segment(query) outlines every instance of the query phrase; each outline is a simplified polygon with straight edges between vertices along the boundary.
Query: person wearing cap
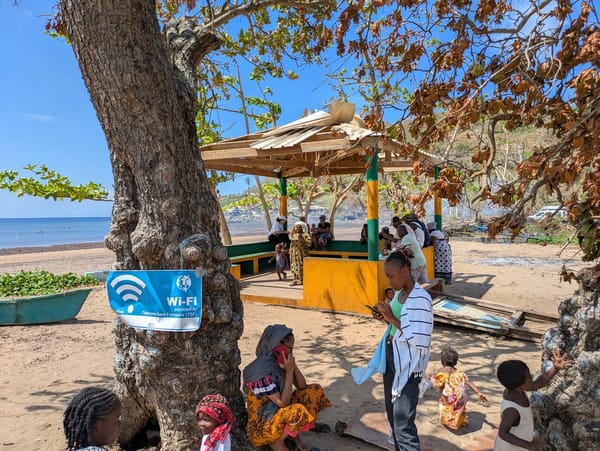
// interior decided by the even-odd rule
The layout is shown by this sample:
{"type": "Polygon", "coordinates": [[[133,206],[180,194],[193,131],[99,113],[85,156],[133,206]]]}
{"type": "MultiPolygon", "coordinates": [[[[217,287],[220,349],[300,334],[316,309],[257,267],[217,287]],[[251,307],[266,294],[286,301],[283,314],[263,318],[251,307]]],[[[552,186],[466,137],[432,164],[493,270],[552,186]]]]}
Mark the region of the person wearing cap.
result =
{"type": "Polygon", "coordinates": [[[284,229],[284,225],[288,220],[282,216],[278,216],[270,231],[269,230],[268,238],[269,242],[275,244],[280,243],[284,243],[286,248],[289,247],[290,240],[289,237],[289,231],[284,229]]]}
{"type": "Polygon", "coordinates": [[[302,451],[311,450],[301,440],[300,433],[305,431],[324,432],[330,431],[329,425],[316,422],[317,413],[332,405],[320,384],[307,384],[304,376],[297,366],[293,352],[295,341],[293,330],[282,324],[274,324],[266,327],[256,347],[256,359],[243,370],[243,380],[247,395],[247,405],[248,419],[246,429],[248,438],[255,447],[269,446],[274,451],[288,451],[284,440],[289,439],[294,441],[297,448],[302,451]]]}
{"type": "Polygon", "coordinates": [[[447,285],[452,285],[452,253],[450,244],[447,241],[443,232],[439,230],[433,230],[430,235],[434,248],[434,269],[435,277],[443,279],[447,285]]]}
{"type": "Polygon", "coordinates": [[[319,222],[316,228],[315,232],[312,237],[313,247],[325,247],[329,241],[333,240],[333,236],[331,232],[331,224],[327,221],[325,215],[321,215],[319,218],[319,222]]]}

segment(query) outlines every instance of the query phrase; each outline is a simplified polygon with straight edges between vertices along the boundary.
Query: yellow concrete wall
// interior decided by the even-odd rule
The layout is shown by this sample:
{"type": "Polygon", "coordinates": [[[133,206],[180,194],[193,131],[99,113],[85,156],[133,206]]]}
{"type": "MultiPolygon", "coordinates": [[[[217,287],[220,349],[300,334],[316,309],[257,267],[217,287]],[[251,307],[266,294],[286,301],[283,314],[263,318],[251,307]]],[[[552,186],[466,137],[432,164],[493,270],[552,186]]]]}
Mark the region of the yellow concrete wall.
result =
{"type": "MultiPolygon", "coordinates": [[[[312,257],[305,257],[304,262],[304,273],[303,298],[297,305],[302,307],[323,309],[346,312],[369,314],[371,313],[363,304],[373,305],[384,297],[384,290],[390,286],[383,270],[384,260],[376,261],[312,257]]],[[[426,268],[429,279],[434,279],[433,254],[433,247],[431,246],[423,249],[427,262],[426,268]]]]}
{"type": "Polygon", "coordinates": [[[426,269],[427,277],[431,280],[435,277],[434,266],[434,251],[433,253],[434,248],[433,246],[429,246],[422,249],[424,255],[427,261],[426,265],[426,269]]]}
{"type": "Polygon", "coordinates": [[[304,261],[304,282],[303,287],[304,293],[302,303],[303,307],[319,308],[336,311],[371,314],[364,304],[374,305],[378,300],[383,298],[383,292],[387,285],[387,280],[383,272],[383,261],[372,261],[362,260],[306,257],[304,261]]]}

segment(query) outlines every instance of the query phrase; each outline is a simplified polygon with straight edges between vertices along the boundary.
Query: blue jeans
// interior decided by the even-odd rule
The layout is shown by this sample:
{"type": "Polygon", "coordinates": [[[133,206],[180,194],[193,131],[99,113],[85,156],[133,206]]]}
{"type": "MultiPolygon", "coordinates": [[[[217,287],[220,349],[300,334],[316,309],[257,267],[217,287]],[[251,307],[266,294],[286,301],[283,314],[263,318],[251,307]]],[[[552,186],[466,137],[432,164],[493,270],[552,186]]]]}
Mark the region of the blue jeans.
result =
{"type": "Polygon", "coordinates": [[[416,409],[418,401],[419,385],[422,377],[410,376],[399,398],[392,403],[391,400],[391,388],[395,371],[393,361],[393,349],[391,343],[386,346],[386,371],[384,374],[384,391],[386,414],[394,433],[395,447],[396,451],[420,451],[420,444],[415,421],[416,413],[416,409]]]}

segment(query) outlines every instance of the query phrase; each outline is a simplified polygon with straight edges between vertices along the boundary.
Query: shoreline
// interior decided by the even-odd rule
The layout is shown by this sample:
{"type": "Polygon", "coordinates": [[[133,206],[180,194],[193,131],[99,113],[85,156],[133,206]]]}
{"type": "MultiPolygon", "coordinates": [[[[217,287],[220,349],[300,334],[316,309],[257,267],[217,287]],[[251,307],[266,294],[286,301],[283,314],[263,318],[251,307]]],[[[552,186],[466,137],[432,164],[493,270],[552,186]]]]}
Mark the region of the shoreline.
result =
{"type": "Polygon", "coordinates": [[[44,246],[38,246],[6,248],[0,248],[0,255],[16,255],[33,253],[52,252],[56,252],[74,250],[97,249],[106,248],[103,242],[93,242],[89,243],[76,243],[60,244],[44,246]]]}
{"type": "MultiPolygon", "coordinates": [[[[97,249],[108,249],[103,242],[86,242],[82,243],[68,243],[43,246],[25,246],[10,248],[0,248],[0,255],[15,255],[50,252],[57,252],[74,250],[97,249]]],[[[231,236],[232,240],[232,244],[243,244],[262,241],[267,241],[267,232],[263,233],[248,232],[234,235],[231,236]]],[[[360,229],[356,230],[352,227],[345,228],[341,227],[336,230],[336,236],[340,239],[352,239],[360,235],[360,229]]]]}

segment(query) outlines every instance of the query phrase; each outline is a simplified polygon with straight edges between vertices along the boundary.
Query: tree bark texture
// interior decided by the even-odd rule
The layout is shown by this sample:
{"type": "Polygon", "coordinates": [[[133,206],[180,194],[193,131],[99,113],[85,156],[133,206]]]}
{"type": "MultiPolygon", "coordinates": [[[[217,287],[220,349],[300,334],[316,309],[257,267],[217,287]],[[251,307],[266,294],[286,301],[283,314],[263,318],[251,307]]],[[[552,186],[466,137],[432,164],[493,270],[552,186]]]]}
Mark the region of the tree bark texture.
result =
{"type": "Polygon", "coordinates": [[[153,2],[145,0],[61,0],[61,9],[82,74],[107,140],[114,174],[115,196],[111,227],[105,243],[117,255],[118,269],[161,269],[200,268],[203,273],[203,313],[201,330],[193,333],[160,333],[129,328],[117,320],[114,327],[116,388],[124,406],[120,442],[126,445],[151,419],[159,422],[162,450],[198,450],[200,437],[194,413],[195,404],[205,394],[218,392],[227,397],[238,419],[233,435],[234,449],[250,449],[244,434],[245,416],[244,400],[240,389],[240,353],[237,344],[243,328],[243,310],[237,283],[231,275],[227,251],[220,241],[217,201],[210,191],[198,148],[195,124],[196,103],[194,71],[200,58],[220,45],[216,37],[188,19],[169,24],[161,34],[153,2]]]}
{"type": "Polygon", "coordinates": [[[575,292],[572,297],[562,302],[559,307],[560,318],[557,327],[546,331],[543,342],[544,352],[542,366],[545,371],[551,363],[550,358],[554,349],[566,352],[573,361],[572,365],[555,376],[551,383],[532,396],[532,401],[536,422],[536,427],[546,438],[553,450],[586,450],[597,449],[600,442],[600,314],[599,305],[600,281],[600,266],[584,269],[578,273],[579,288],[575,292]]]}

